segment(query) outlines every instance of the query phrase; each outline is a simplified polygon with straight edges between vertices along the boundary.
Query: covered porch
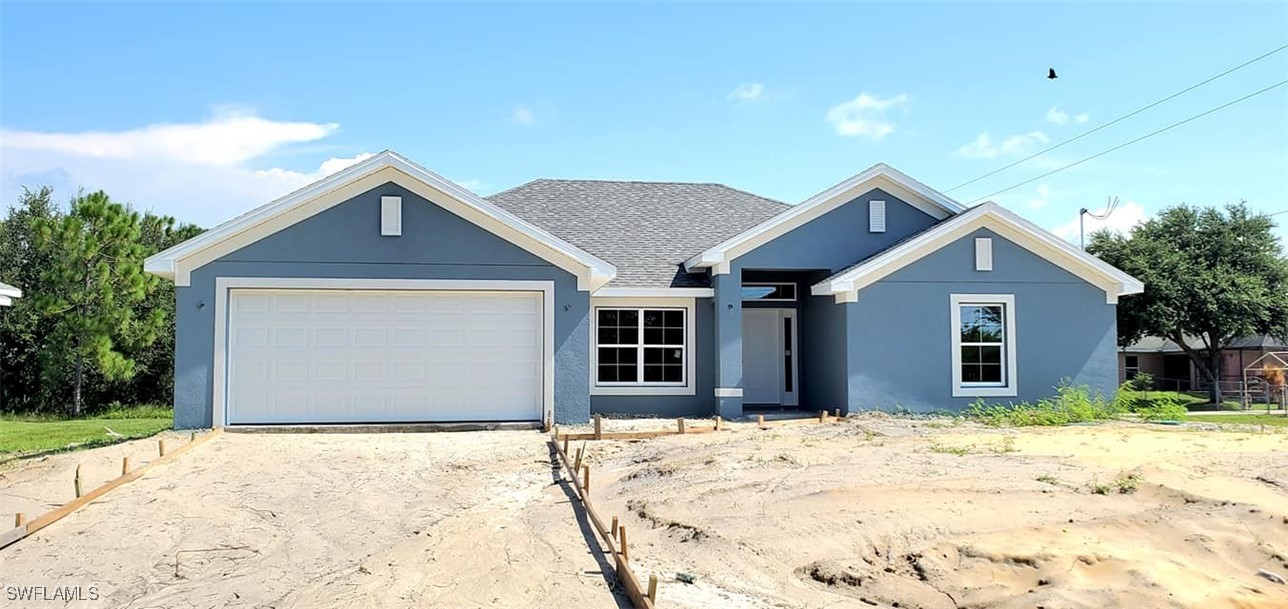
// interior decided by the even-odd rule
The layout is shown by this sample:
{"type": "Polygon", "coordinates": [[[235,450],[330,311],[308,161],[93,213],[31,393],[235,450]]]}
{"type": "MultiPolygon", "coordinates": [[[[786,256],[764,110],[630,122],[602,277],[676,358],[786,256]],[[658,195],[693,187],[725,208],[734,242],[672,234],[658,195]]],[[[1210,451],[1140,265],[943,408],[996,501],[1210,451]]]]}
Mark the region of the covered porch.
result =
{"type": "Polygon", "coordinates": [[[715,290],[716,396],[718,414],[726,418],[736,418],[757,413],[846,409],[844,394],[845,329],[843,307],[837,306],[832,297],[810,297],[810,287],[830,274],[829,270],[733,269],[730,273],[714,275],[713,282],[715,290]]]}

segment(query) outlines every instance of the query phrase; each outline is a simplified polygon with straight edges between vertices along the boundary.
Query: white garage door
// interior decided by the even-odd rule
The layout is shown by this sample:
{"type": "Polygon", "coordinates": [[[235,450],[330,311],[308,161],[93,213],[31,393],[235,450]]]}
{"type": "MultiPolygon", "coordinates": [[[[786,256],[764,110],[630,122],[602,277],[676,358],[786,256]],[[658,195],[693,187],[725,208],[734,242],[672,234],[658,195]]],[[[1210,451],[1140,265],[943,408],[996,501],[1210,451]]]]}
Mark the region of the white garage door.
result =
{"type": "Polygon", "coordinates": [[[542,293],[530,292],[302,290],[236,289],[229,291],[229,321],[227,415],[229,424],[438,422],[461,421],[533,421],[542,419],[543,373],[542,293]]]}

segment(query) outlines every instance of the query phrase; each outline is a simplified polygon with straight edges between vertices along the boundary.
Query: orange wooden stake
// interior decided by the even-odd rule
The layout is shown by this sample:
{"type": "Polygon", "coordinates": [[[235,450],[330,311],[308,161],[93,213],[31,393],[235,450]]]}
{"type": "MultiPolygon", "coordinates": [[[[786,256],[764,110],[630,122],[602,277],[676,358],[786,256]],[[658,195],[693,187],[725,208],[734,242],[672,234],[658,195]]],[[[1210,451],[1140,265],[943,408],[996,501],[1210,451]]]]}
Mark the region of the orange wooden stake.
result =
{"type": "Polygon", "coordinates": [[[122,458],[122,468],[121,475],[123,476],[129,473],[129,457],[127,456],[122,458]]]}
{"type": "Polygon", "coordinates": [[[14,527],[16,528],[24,526],[26,522],[26,518],[24,513],[18,512],[20,513],[15,513],[15,522],[14,527]]]}

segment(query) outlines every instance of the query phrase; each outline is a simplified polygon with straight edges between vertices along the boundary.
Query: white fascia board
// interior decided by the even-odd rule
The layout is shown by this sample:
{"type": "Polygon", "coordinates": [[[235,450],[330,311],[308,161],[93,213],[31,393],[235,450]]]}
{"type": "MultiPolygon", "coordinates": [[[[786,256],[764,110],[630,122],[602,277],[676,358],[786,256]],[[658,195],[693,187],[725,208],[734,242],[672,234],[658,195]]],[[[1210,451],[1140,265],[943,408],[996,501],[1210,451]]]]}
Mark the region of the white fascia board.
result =
{"type": "Polygon", "coordinates": [[[177,285],[188,285],[191,270],[254,241],[276,232],[378,185],[370,182],[392,181],[577,276],[579,289],[589,291],[596,289],[614,278],[617,270],[610,264],[490,203],[471,192],[391,151],[384,152],[235,218],[198,236],[150,257],[145,262],[145,270],[174,280],[177,285]]]}
{"type": "Polygon", "coordinates": [[[716,267],[719,275],[721,265],[830,211],[875,188],[879,188],[939,220],[963,212],[966,208],[954,200],[883,163],[878,164],[741,233],[685,261],[686,270],[716,267]]]}
{"type": "Polygon", "coordinates": [[[811,295],[835,295],[838,302],[855,302],[857,291],[955,241],[980,228],[986,228],[1062,268],[1105,291],[1107,304],[1115,304],[1119,296],[1143,292],[1144,287],[1141,281],[1064,241],[1008,210],[992,202],[987,202],[928,230],[919,236],[885,252],[851,270],[811,286],[811,295]]]}
{"type": "Polygon", "coordinates": [[[633,287],[604,287],[592,292],[592,298],[714,298],[714,290],[710,288],[655,288],[633,287]]]}

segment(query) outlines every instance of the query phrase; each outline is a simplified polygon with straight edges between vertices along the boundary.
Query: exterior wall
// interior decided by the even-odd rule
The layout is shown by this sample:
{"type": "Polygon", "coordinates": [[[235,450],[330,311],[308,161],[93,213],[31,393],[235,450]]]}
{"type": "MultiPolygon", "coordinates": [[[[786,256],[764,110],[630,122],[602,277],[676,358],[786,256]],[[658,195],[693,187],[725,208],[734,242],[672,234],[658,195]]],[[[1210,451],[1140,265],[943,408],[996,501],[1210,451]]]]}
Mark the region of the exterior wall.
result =
{"type": "Polygon", "coordinates": [[[1138,367],[1140,372],[1149,374],[1158,379],[1164,378],[1164,356],[1160,353],[1126,353],[1120,352],[1118,355],[1118,381],[1120,385],[1126,381],[1126,356],[1130,355],[1138,357],[1138,367]]]}
{"type": "Polygon", "coordinates": [[[847,393],[848,359],[846,307],[835,304],[833,296],[809,296],[804,302],[802,314],[800,345],[801,357],[801,406],[808,411],[831,410],[839,408],[848,413],[847,393]]]}
{"type": "Polygon", "coordinates": [[[276,277],[499,280],[541,280],[554,282],[555,420],[560,423],[580,423],[589,419],[589,294],[577,290],[575,276],[392,183],[384,184],[193,271],[190,286],[176,289],[175,424],[178,428],[209,427],[212,423],[215,277],[276,277]],[[381,196],[402,196],[402,237],[381,237],[379,230],[381,196]]]}
{"type": "Polygon", "coordinates": [[[674,417],[689,416],[709,417],[716,414],[716,406],[713,396],[715,381],[715,360],[713,315],[714,311],[713,299],[695,299],[694,315],[695,321],[695,345],[690,346],[690,353],[694,360],[695,366],[693,382],[695,390],[693,395],[640,395],[636,396],[590,395],[590,412],[600,414],[623,414],[674,417]]]}
{"type": "Polygon", "coordinates": [[[901,407],[917,411],[962,410],[976,401],[974,397],[952,398],[950,293],[1013,294],[1015,300],[1018,389],[1016,397],[982,398],[987,403],[1034,401],[1054,394],[1053,388],[1065,378],[1112,398],[1117,385],[1116,306],[1107,304],[1101,290],[986,229],[981,229],[859,291],[857,302],[844,304],[847,328],[848,405],[850,409],[889,409],[901,407]],[[993,237],[994,271],[974,271],[974,241],[975,237],[993,237]]]}

